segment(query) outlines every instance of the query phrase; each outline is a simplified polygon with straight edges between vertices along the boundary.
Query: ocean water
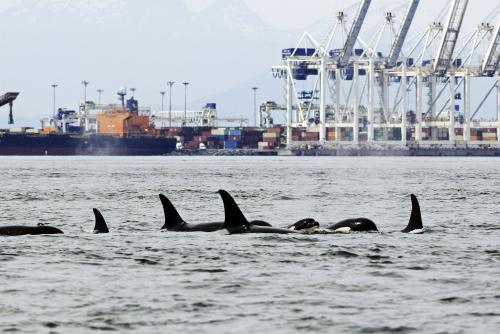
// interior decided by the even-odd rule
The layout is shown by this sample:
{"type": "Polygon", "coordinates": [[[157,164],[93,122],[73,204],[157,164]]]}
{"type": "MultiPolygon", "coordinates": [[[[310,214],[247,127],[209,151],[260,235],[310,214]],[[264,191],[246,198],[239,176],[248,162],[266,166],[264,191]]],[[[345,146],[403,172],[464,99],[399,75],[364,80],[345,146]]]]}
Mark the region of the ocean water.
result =
{"type": "Polygon", "coordinates": [[[66,233],[61,236],[0,237],[0,333],[83,333],[87,332],[184,333],[498,333],[500,329],[500,165],[499,159],[467,158],[335,158],[219,157],[95,158],[91,157],[53,158],[1,157],[0,162],[2,180],[0,225],[35,225],[40,222],[61,228],[66,233]],[[160,233],[164,215],[157,195],[162,192],[169,197],[187,222],[221,221],[224,216],[218,188],[230,191],[248,218],[268,220],[276,226],[285,226],[302,218],[313,217],[324,225],[351,217],[365,216],[374,220],[382,232],[366,234],[291,235],[228,235],[223,231],[212,233],[160,233]],[[398,232],[407,225],[411,207],[410,193],[419,196],[426,233],[422,235],[408,235],[398,232]],[[112,232],[106,235],[92,235],[94,207],[101,209],[112,232]]]}

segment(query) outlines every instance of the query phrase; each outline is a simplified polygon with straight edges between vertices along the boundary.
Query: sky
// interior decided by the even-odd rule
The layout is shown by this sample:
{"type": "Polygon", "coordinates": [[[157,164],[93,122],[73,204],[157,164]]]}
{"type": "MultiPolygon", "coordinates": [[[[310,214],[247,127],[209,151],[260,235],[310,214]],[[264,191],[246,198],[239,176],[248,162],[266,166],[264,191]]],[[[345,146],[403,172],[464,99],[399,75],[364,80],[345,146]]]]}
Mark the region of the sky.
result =
{"type": "MultiPolygon", "coordinates": [[[[180,0],[0,0],[0,30],[4,43],[0,57],[3,64],[0,74],[0,92],[15,90],[22,92],[15,106],[15,116],[21,125],[37,126],[39,119],[50,114],[52,109],[51,83],[58,82],[58,107],[76,108],[81,99],[82,92],[80,81],[90,80],[89,94],[95,101],[97,88],[105,89],[103,100],[115,103],[115,93],[120,86],[137,87],[141,103],[155,107],[160,104],[159,92],[168,80],[179,82],[190,80],[188,103],[190,109],[198,110],[204,102],[218,102],[222,116],[250,117],[253,103],[250,87],[259,86],[259,100],[275,100],[279,102],[283,99],[283,84],[270,75],[270,66],[279,65],[281,48],[294,46],[304,30],[310,31],[319,39],[331,29],[337,11],[344,10],[352,17],[358,1],[320,0],[180,0]]],[[[406,0],[373,0],[367,20],[360,36],[369,41],[382,22],[384,11],[393,10],[400,15],[407,4],[406,0]]],[[[488,16],[496,23],[500,3],[494,6],[490,0],[471,0],[462,33],[471,32],[476,25],[488,16]]],[[[447,0],[421,0],[409,39],[432,22],[450,1],[447,0]]],[[[182,109],[182,90],[179,85],[174,87],[174,106],[182,109]]],[[[0,110],[0,129],[6,126],[6,109],[0,110]]]]}

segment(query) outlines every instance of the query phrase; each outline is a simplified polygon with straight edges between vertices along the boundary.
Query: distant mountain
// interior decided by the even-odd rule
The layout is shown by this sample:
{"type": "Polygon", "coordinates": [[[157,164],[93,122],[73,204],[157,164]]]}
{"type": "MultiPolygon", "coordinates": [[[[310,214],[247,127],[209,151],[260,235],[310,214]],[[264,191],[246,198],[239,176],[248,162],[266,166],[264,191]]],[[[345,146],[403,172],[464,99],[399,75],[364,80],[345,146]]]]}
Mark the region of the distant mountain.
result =
{"type": "MultiPolygon", "coordinates": [[[[52,91],[50,84],[55,82],[60,85],[57,90],[57,106],[75,108],[83,98],[82,80],[89,80],[88,96],[95,101],[98,87],[104,89],[103,101],[114,102],[116,98],[115,93],[120,86],[137,87],[136,95],[142,104],[160,104],[159,90],[165,89],[166,81],[173,80],[179,83],[185,80],[190,81],[188,100],[197,102],[188,106],[196,110],[204,98],[220,96],[221,115],[232,116],[236,112],[233,104],[224,103],[224,93],[250,82],[259,87],[261,78],[271,79],[270,67],[280,61],[280,49],[294,44],[298,34],[282,32],[266,24],[241,1],[217,0],[209,7],[198,13],[190,12],[182,0],[150,0],[146,1],[126,0],[20,0],[19,3],[0,13],[0,30],[2,34],[2,43],[0,79],[0,92],[16,90],[22,92],[15,106],[16,125],[38,125],[38,120],[52,113],[52,91]]],[[[231,95],[229,100],[242,102],[237,115],[248,113],[248,90],[243,90],[240,96],[231,95]]],[[[174,101],[179,107],[183,102],[183,90],[178,83],[174,88],[174,101]]],[[[0,115],[0,127],[6,127],[7,113],[4,109],[0,115]]],[[[276,89],[279,93],[282,85],[276,81],[276,89]]]]}

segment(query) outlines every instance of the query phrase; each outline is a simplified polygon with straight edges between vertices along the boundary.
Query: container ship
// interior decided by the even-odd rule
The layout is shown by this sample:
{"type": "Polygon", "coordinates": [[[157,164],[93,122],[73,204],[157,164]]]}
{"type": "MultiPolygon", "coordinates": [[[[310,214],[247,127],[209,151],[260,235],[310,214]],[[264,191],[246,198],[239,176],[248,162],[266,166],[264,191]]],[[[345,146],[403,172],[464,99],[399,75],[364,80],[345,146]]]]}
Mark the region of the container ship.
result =
{"type": "MultiPolygon", "coordinates": [[[[42,120],[41,130],[30,128],[15,128],[0,131],[0,155],[54,155],[61,156],[84,155],[119,156],[148,156],[169,154],[176,149],[177,139],[158,135],[148,113],[141,113],[138,107],[138,102],[133,98],[124,103],[125,94],[121,91],[122,104],[116,106],[112,106],[97,113],[91,113],[93,103],[87,102],[81,105],[79,111],[61,109],[52,117],[42,120]]],[[[10,119],[12,122],[12,98],[18,97],[11,92],[3,96],[10,99],[8,103],[11,108],[10,119]]]]}

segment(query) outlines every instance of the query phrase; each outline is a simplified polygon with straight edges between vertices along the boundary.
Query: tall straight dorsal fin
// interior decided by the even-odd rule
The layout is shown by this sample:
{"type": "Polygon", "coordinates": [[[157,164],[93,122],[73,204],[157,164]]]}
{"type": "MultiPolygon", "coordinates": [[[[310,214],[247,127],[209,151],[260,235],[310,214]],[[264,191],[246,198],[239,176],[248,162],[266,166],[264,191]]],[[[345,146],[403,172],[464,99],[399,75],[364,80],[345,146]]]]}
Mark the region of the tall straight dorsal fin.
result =
{"type": "Polygon", "coordinates": [[[225,215],[224,227],[228,230],[230,234],[244,233],[248,231],[249,227],[249,223],[248,221],[231,195],[227,192],[223,190],[219,190],[219,193],[224,203],[225,215]]]}
{"type": "Polygon", "coordinates": [[[423,228],[420,206],[418,200],[416,196],[412,194],[411,197],[412,205],[412,209],[410,218],[408,226],[401,232],[405,233],[409,233],[412,232],[416,230],[422,230],[423,228]]]}
{"type": "Polygon", "coordinates": [[[185,223],[185,222],[181,217],[176,209],[167,197],[162,194],[159,195],[163,207],[165,220],[164,227],[163,225],[162,230],[166,230],[173,231],[177,229],[185,223]]]}
{"type": "Polygon", "coordinates": [[[93,210],[95,217],[95,222],[94,233],[109,233],[109,229],[108,228],[105,220],[103,216],[100,211],[94,208],[93,210]]]}

